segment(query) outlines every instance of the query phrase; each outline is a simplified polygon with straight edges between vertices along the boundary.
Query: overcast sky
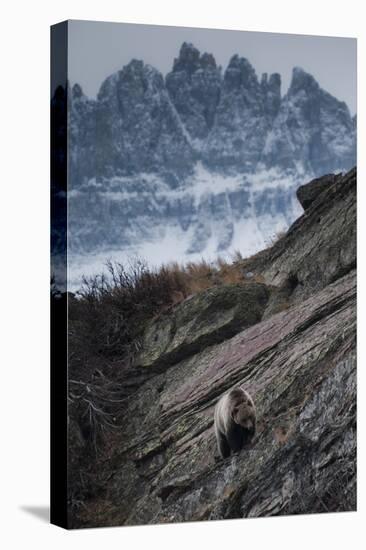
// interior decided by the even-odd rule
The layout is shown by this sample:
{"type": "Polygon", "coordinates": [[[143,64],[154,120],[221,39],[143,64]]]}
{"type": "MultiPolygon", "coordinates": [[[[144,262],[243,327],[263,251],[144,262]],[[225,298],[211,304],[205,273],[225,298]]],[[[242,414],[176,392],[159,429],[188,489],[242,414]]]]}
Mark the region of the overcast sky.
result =
{"type": "Polygon", "coordinates": [[[178,57],[179,49],[184,41],[193,43],[201,52],[213,53],[217,63],[225,69],[231,56],[236,53],[248,59],[255,69],[259,77],[264,72],[279,72],[282,78],[282,94],[286,93],[290,83],[291,73],[294,66],[299,66],[312,74],[323,88],[339,99],[347,103],[353,115],[356,111],[356,39],[238,31],[199,29],[192,28],[83,21],[69,21],[69,78],[72,84],[78,82],[89,97],[95,97],[103,80],[112,73],[120,69],[133,58],[141,59],[159,69],[164,75],[171,70],[174,57],[178,57]]]}

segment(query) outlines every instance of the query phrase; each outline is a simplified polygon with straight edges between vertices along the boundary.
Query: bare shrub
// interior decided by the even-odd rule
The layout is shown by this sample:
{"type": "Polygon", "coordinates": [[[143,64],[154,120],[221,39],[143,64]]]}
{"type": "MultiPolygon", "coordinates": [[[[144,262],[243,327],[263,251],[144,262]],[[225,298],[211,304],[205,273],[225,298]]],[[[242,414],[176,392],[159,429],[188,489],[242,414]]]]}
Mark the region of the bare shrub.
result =
{"type": "Polygon", "coordinates": [[[69,379],[69,410],[77,422],[79,428],[82,441],[92,446],[95,452],[97,452],[98,446],[104,442],[104,436],[111,432],[112,430],[120,428],[119,419],[124,404],[126,399],[122,386],[114,381],[110,380],[99,371],[99,376],[88,382],[79,380],[69,379]]]}
{"type": "Polygon", "coordinates": [[[93,355],[101,355],[105,358],[124,357],[133,354],[139,350],[141,336],[149,319],[182,301],[187,297],[217,285],[244,283],[258,281],[256,277],[250,280],[245,278],[242,265],[238,262],[231,263],[219,257],[216,262],[209,262],[203,259],[199,262],[190,262],[182,266],[176,262],[164,265],[157,269],[151,269],[143,260],[133,260],[127,267],[119,263],[107,262],[107,272],[91,277],[84,277],[81,290],[77,293],[76,298],[69,301],[69,318],[72,326],[70,337],[78,360],[85,361],[85,357],[93,355]]]}
{"type": "Polygon", "coordinates": [[[70,319],[74,322],[75,330],[79,339],[88,347],[89,352],[109,357],[116,356],[123,356],[138,346],[138,339],[144,329],[146,321],[166,306],[173,303],[178,292],[184,296],[186,291],[183,277],[180,271],[163,266],[158,270],[153,270],[147,267],[146,263],[140,260],[134,260],[127,268],[121,264],[109,262],[107,266],[107,274],[102,274],[91,277],[84,277],[82,288],[77,294],[78,299],[73,301],[70,308],[70,319]]]}

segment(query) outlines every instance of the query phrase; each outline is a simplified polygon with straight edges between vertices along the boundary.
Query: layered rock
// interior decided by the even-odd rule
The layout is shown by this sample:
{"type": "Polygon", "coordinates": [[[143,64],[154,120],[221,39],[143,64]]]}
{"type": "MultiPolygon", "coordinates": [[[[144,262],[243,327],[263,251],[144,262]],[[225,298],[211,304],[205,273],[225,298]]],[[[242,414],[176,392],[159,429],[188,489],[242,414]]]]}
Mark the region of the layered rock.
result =
{"type": "MultiPolygon", "coordinates": [[[[120,253],[125,250],[125,256],[139,254],[141,244],[148,246],[167,241],[169,245],[174,238],[175,245],[170,260],[182,260],[205,254],[209,245],[214,256],[225,253],[233,247],[241,250],[243,254],[252,254],[264,246],[271,235],[288,227],[302,210],[295,198],[296,181],[289,187],[288,182],[279,180],[278,185],[264,179],[263,184],[256,189],[244,176],[221,177],[213,174],[200,166],[187,180],[183,190],[179,185],[179,180],[171,179],[168,184],[158,177],[147,174],[113,179],[102,184],[93,181],[72,192],[69,204],[69,246],[72,253],[106,250],[120,253]]],[[[142,255],[147,253],[142,249],[142,255]]],[[[155,257],[148,260],[155,261],[155,257]]]]}
{"type": "Polygon", "coordinates": [[[177,307],[172,314],[164,316],[157,321],[153,321],[147,329],[142,344],[143,350],[135,360],[135,365],[152,368],[164,366],[175,363],[193,354],[203,348],[225,340],[239,331],[261,320],[269,297],[269,291],[265,285],[253,283],[244,286],[235,284],[209,289],[190,298],[177,307]]]}
{"type": "Polygon", "coordinates": [[[223,286],[184,302],[151,322],[144,337],[139,360],[125,374],[127,383],[135,371],[140,378],[124,401],[118,430],[113,432],[113,443],[99,460],[93,487],[98,488],[72,517],[73,526],[122,525],[173,522],[356,510],[356,275],[355,271],[356,173],[352,171],[343,178],[337,178],[320,188],[303,215],[273,247],[242,264],[243,285],[223,286]],[[213,410],[219,397],[234,385],[243,385],[254,397],[258,413],[257,435],[251,446],[224,460],[217,454],[213,424],[213,410]],[[276,312],[270,310],[272,297],[285,281],[294,291],[276,312]],[[265,284],[245,286],[249,267],[252,278],[261,274],[265,284]],[[249,306],[248,298],[255,298],[257,305],[249,306]],[[232,328],[225,334],[225,325],[232,328]]]}
{"type": "Polygon", "coordinates": [[[329,188],[329,186],[333,185],[337,180],[342,178],[341,174],[336,175],[330,174],[320,178],[316,178],[310,182],[299,187],[296,192],[296,195],[304,210],[307,210],[310,206],[317,198],[319,194],[329,188]]]}
{"type": "Polygon", "coordinates": [[[267,284],[274,285],[278,288],[285,288],[288,292],[287,298],[292,303],[322,289],[343,275],[355,269],[357,248],[356,235],[356,168],[342,177],[329,175],[305,185],[300,195],[306,195],[306,187],[312,195],[312,201],[304,213],[289,229],[282,239],[269,248],[243,264],[243,268],[263,277],[267,284]]]}

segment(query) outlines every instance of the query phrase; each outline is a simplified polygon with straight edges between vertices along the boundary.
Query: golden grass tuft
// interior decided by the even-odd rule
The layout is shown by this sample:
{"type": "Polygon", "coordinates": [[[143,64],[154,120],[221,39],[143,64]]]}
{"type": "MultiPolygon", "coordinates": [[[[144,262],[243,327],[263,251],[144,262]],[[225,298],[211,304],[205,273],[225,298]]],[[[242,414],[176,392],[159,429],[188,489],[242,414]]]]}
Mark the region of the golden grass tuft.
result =
{"type": "Polygon", "coordinates": [[[182,286],[181,291],[184,298],[215,286],[226,284],[245,283],[241,267],[235,263],[231,263],[219,257],[216,262],[211,263],[203,259],[198,262],[192,262],[182,265],[175,262],[164,266],[167,271],[174,279],[179,280],[182,286]]]}

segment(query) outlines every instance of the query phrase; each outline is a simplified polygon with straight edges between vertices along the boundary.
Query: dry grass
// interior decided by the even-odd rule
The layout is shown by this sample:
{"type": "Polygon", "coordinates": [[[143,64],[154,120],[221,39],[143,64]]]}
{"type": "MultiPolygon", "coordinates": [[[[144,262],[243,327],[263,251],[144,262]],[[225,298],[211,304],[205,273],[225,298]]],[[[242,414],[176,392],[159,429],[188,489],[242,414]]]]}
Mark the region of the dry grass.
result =
{"type": "Polygon", "coordinates": [[[151,270],[143,261],[137,260],[126,267],[118,263],[107,263],[107,272],[93,277],[84,278],[82,288],[77,294],[77,299],[70,302],[69,307],[69,318],[80,343],[84,343],[84,347],[94,354],[109,357],[124,356],[131,349],[143,330],[147,321],[163,309],[186,295],[184,278],[178,270],[164,266],[158,270],[151,270]]]}
{"type": "Polygon", "coordinates": [[[240,266],[235,263],[230,263],[220,257],[215,263],[210,263],[204,260],[197,262],[190,262],[184,265],[180,265],[177,263],[168,264],[165,268],[170,274],[181,281],[183,285],[182,292],[182,297],[192,295],[212,287],[224,284],[228,284],[245,282],[240,266]]]}

